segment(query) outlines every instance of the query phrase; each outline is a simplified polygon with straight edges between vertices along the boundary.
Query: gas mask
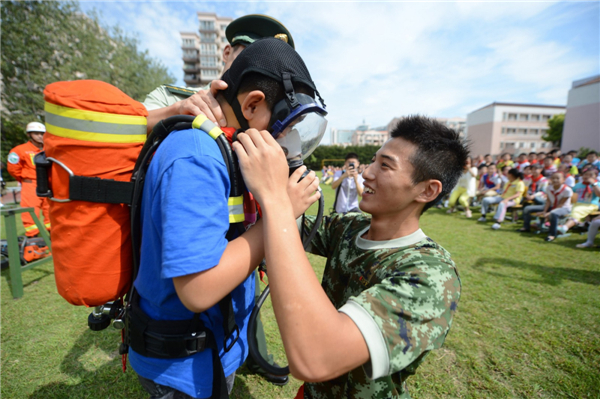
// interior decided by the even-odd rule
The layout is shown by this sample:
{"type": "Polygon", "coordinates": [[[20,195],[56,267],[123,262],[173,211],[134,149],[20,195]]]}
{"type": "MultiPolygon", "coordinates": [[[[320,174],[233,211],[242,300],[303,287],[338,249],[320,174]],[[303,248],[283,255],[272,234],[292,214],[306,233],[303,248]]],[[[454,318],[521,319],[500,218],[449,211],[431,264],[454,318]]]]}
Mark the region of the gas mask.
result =
{"type": "Polygon", "coordinates": [[[325,132],[327,121],[325,118],[327,112],[324,107],[318,104],[313,98],[308,95],[300,93],[296,94],[292,92],[287,94],[287,98],[277,103],[273,109],[270,126],[271,126],[270,132],[282,148],[286,156],[290,168],[300,166],[307,157],[313,152],[320,142],[325,132]]]}

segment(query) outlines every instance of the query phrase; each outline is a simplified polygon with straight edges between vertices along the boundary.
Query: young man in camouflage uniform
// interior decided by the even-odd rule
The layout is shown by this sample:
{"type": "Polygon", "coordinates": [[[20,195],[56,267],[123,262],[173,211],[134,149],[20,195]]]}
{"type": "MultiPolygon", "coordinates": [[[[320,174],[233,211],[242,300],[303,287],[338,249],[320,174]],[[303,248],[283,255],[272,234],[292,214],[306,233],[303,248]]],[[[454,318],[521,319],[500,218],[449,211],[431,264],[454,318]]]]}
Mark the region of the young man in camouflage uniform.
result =
{"type": "MultiPolygon", "coordinates": [[[[409,398],[406,382],[431,350],[441,347],[450,328],[460,295],[461,285],[455,265],[448,252],[425,235],[419,227],[420,215],[454,187],[460,177],[468,152],[457,133],[433,120],[416,116],[403,119],[391,132],[391,137],[375,155],[372,162],[363,173],[365,190],[359,208],[372,216],[359,214],[339,215],[325,219],[309,249],[311,253],[328,257],[321,286],[304,253],[286,187],[285,159],[279,146],[268,134],[251,131],[239,135],[234,147],[240,161],[246,184],[263,209],[265,248],[273,305],[292,374],[305,382],[296,398],[409,398]]],[[[308,217],[307,228],[315,222],[308,217]]]]}

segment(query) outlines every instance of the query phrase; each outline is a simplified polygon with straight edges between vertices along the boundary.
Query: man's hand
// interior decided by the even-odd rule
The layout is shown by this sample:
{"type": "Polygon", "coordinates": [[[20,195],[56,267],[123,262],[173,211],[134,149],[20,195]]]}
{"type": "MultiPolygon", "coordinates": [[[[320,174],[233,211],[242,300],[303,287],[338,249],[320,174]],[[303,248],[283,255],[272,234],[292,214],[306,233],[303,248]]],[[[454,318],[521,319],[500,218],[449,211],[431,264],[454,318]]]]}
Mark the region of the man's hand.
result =
{"type": "Polygon", "coordinates": [[[249,190],[261,205],[290,201],[296,218],[300,216],[306,209],[320,197],[320,193],[315,191],[318,186],[318,179],[313,171],[298,183],[299,178],[307,168],[301,167],[288,179],[289,169],[286,158],[280,146],[267,131],[259,131],[255,129],[250,129],[243,133],[238,135],[238,141],[232,145],[238,157],[245,183],[249,190]]]}
{"type": "Polygon", "coordinates": [[[212,82],[211,81],[210,90],[201,90],[184,100],[178,101],[175,105],[178,115],[191,115],[195,116],[202,114],[212,121],[219,124],[221,127],[226,126],[227,122],[219,103],[216,99],[217,92],[227,89],[227,83],[221,80],[216,80],[212,82]]]}
{"type": "Polygon", "coordinates": [[[348,168],[348,170],[346,172],[347,177],[351,177],[352,178],[357,179],[358,175],[357,169],[355,168],[348,168]]]}

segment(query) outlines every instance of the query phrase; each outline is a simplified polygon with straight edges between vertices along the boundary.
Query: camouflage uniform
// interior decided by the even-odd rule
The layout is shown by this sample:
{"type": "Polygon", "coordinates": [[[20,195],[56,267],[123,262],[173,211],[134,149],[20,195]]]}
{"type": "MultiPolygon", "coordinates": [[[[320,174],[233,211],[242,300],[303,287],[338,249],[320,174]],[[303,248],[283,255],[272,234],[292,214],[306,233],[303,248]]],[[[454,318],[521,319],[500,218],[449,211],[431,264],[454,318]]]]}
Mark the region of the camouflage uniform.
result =
{"type": "MultiPolygon", "coordinates": [[[[322,285],[327,295],[336,308],[345,313],[355,321],[367,343],[371,358],[368,363],[332,380],[321,383],[305,383],[304,398],[410,398],[405,382],[416,370],[430,351],[441,347],[449,330],[460,295],[461,284],[455,265],[448,252],[425,235],[419,230],[407,237],[383,242],[370,241],[360,238],[369,227],[370,217],[360,214],[349,214],[345,216],[337,215],[325,219],[307,251],[327,258],[322,285]]],[[[307,217],[305,226],[311,228],[314,222],[314,217],[307,217]]]]}

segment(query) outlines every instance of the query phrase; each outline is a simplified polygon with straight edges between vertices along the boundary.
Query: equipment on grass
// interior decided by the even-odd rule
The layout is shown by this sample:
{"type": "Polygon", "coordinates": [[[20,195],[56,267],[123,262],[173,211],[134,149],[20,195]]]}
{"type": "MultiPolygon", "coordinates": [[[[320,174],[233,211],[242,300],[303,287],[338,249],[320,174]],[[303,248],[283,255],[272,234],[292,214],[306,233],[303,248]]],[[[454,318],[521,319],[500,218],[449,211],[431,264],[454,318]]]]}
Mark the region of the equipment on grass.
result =
{"type": "MultiPolygon", "coordinates": [[[[18,242],[21,266],[24,266],[28,263],[50,256],[51,253],[43,238],[39,237],[30,238],[25,236],[18,236],[18,242]]],[[[3,270],[9,267],[8,248],[8,241],[3,239],[0,241],[1,263],[1,269],[3,270]]]]}

